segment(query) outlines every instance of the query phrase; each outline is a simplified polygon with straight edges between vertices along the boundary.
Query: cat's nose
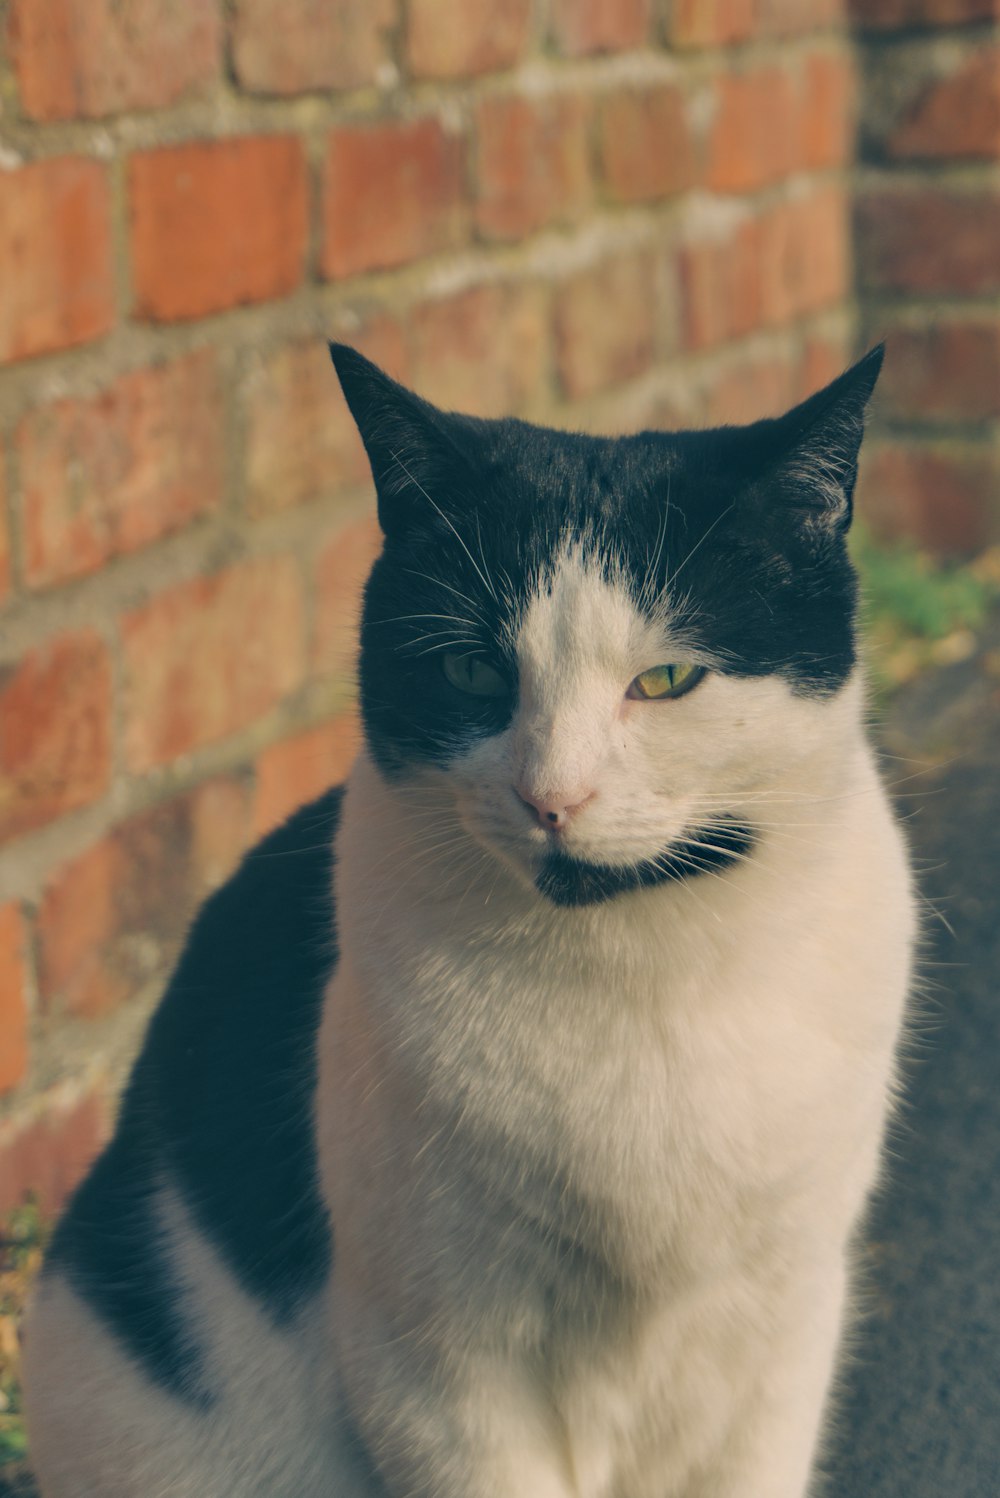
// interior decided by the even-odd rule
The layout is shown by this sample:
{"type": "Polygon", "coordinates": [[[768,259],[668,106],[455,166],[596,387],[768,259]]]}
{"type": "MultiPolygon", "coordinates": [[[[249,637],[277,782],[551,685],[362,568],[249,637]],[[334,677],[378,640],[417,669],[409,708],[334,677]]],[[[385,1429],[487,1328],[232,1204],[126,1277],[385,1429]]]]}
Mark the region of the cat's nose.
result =
{"type": "Polygon", "coordinates": [[[519,798],[533,813],[541,826],[552,831],[562,830],[571,818],[593,799],[596,793],[592,790],[575,790],[571,792],[556,792],[546,795],[537,794],[522,782],[513,787],[519,798]]]}

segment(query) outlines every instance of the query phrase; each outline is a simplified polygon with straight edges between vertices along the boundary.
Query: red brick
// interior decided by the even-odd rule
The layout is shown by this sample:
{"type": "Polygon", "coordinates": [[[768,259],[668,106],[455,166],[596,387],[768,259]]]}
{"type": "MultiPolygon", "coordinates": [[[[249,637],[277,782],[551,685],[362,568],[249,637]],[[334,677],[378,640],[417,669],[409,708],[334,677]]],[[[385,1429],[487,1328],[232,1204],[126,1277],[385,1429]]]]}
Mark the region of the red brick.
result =
{"type": "Polygon", "coordinates": [[[195,142],[136,154],[129,163],[130,233],[136,316],[155,321],[189,318],[286,295],[302,281],[308,227],[308,186],[302,141],[290,136],[263,136],[195,142]]]}
{"type": "Polygon", "coordinates": [[[693,186],[697,173],[694,146],[686,115],[684,96],[680,88],[668,83],[624,90],[611,95],[602,104],[600,114],[600,144],[602,171],[610,196],[618,202],[637,202],[665,197],[693,186]]]}
{"type": "Polygon", "coordinates": [[[1000,289],[1000,194],[991,190],[958,192],[929,186],[862,195],[858,200],[856,236],[859,277],[865,289],[919,293],[989,294],[1000,289]]]}
{"type": "Polygon", "coordinates": [[[485,284],[414,307],[409,316],[414,384],[420,393],[440,406],[482,416],[496,416],[529,409],[544,395],[549,369],[548,299],[545,287],[532,283],[485,284]]]}
{"type": "Polygon", "coordinates": [[[310,501],[347,485],[361,483],[368,472],[366,456],[351,415],[340,399],[325,345],[312,341],[287,346],[270,355],[249,372],[247,384],[246,488],[248,512],[255,517],[310,501]]]}
{"type": "Polygon", "coordinates": [[[842,0],[770,0],[673,0],[669,25],[669,39],[676,47],[689,48],[724,46],[754,40],[818,31],[841,21],[842,0]]]}
{"type": "Polygon", "coordinates": [[[10,539],[6,496],[5,457],[2,445],[0,448],[0,605],[4,600],[11,588],[11,566],[10,539]]]}
{"type": "Polygon", "coordinates": [[[846,204],[842,188],[827,185],[805,196],[778,203],[758,215],[741,218],[707,236],[692,233],[680,254],[685,347],[706,348],[735,339],[762,327],[784,325],[796,317],[838,303],[848,294],[849,256],[846,204]]]}
{"type": "Polygon", "coordinates": [[[165,976],[199,902],[228,875],[245,846],[248,833],[248,795],[245,787],[234,780],[219,779],[134,817],[54,874],[46,889],[38,912],[39,996],[45,1011],[96,1019],[136,995],[152,980],[165,976]]]}
{"type": "Polygon", "coordinates": [[[27,934],[20,907],[14,902],[0,906],[0,1094],[8,1091],[24,1079],[28,1066],[27,964],[27,934]]]}
{"type": "Polygon", "coordinates": [[[953,554],[973,554],[998,536],[996,501],[1000,474],[995,456],[980,448],[934,450],[924,445],[885,442],[874,445],[863,462],[858,504],[859,512],[878,534],[891,537],[906,536],[935,551],[953,554]]]}
{"type": "Polygon", "coordinates": [[[395,20],[394,0],[249,0],[235,0],[231,23],[233,65],[238,82],[246,91],[286,95],[314,90],[354,88],[373,83],[379,65],[387,58],[386,33],[395,20]]]}
{"type": "Polygon", "coordinates": [[[111,1128],[105,1098],[96,1090],[79,1095],[61,1087],[36,1100],[32,1115],[26,1118],[12,1117],[0,1122],[0,1217],[33,1198],[44,1215],[51,1217],[58,1212],[106,1142],[111,1128]]]}
{"type": "Polygon", "coordinates": [[[964,59],[950,75],[927,82],[907,108],[886,141],[886,155],[897,159],[982,158],[990,160],[1000,159],[1000,47],[987,47],[964,59]]]}
{"type": "Polygon", "coordinates": [[[828,336],[810,335],[805,340],[798,371],[798,385],[793,397],[794,401],[800,401],[832,382],[852,361],[858,352],[847,336],[845,332],[828,336]]]}
{"type": "Polygon", "coordinates": [[[82,157],[59,157],[7,171],[0,170],[0,261],[5,269],[0,279],[0,363],[19,359],[87,342],[109,331],[115,318],[110,215],[111,203],[107,172],[101,163],[82,157]]]}
{"type": "Polygon", "coordinates": [[[849,53],[816,53],[806,58],[802,71],[799,128],[801,134],[799,153],[802,166],[812,170],[845,166],[852,158],[854,142],[855,75],[849,53]]]}
{"type": "Polygon", "coordinates": [[[552,94],[541,97],[513,95],[487,97],[477,109],[476,216],[480,230],[487,238],[518,239],[550,223],[581,215],[591,202],[588,130],[590,106],[582,96],[567,94],[552,94]]]}
{"type": "Polygon", "coordinates": [[[58,637],[32,651],[18,663],[0,670],[0,840],[13,837],[96,800],[108,787],[111,768],[111,664],[105,644],[96,632],[87,630],[58,637]]]}
{"type": "Polygon", "coordinates": [[[224,481],[222,396],[214,352],[203,350],[168,364],[129,373],[95,397],[63,400],[28,412],[17,429],[16,443],[21,475],[26,579],[33,588],[94,571],[112,557],[133,552],[177,530],[220,503],[224,481]]]}
{"type": "Polygon", "coordinates": [[[312,667],[315,674],[339,678],[354,670],[358,647],[358,630],[362,589],[381,547],[381,536],[373,515],[342,528],[325,545],[318,556],[315,576],[316,598],[316,616],[312,655],[312,667]]]}
{"type": "Polygon", "coordinates": [[[842,186],[827,185],[775,207],[761,218],[761,260],[762,314],[766,325],[783,324],[801,315],[824,309],[845,298],[850,290],[850,256],[847,200],[842,186]]]}
{"type": "Polygon", "coordinates": [[[282,822],[300,806],[322,794],[328,787],[343,782],[360,747],[360,729],[356,712],[344,712],[336,718],[271,746],[260,757],[257,763],[257,776],[254,809],[254,836],[261,837],[282,822]]]}
{"type": "Polygon", "coordinates": [[[13,0],[8,23],[8,37],[24,112],[32,119],[48,121],[76,118],[93,118],[133,110],[166,107],[195,91],[202,92],[218,77],[221,48],[221,25],[216,0],[188,0],[183,6],[168,0],[13,0]]]}
{"type": "Polygon", "coordinates": [[[407,9],[407,62],[413,77],[444,79],[474,76],[512,66],[520,60],[526,51],[531,27],[531,0],[464,0],[460,7],[447,0],[410,0],[407,9]]]}
{"type": "Polygon", "coordinates": [[[614,52],[642,46],[648,37],[651,8],[650,0],[552,0],[552,28],[555,41],[561,51],[572,56],[601,52],[614,52]]]}
{"type": "Polygon", "coordinates": [[[678,47],[722,46],[747,40],[753,36],[758,25],[756,0],[674,0],[671,14],[670,41],[678,47]]]}
{"type": "Polygon", "coordinates": [[[203,745],[221,740],[265,715],[300,685],[304,670],[304,616],[300,580],[293,560],[279,556],[255,559],[166,590],[123,620],[123,635],[127,675],[126,754],[131,769],[142,772],[203,745]]]}
{"type": "Polygon", "coordinates": [[[798,88],[789,70],[779,67],[765,67],[747,72],[721,75],[716,85],[716,110],[709,138],[707,184],[715,190],[746,192],[783,178],[795,168],[800,147],[798,88]]]}
{"type": "Polygon", "coordinates": [[[888,356],[879,389],[880,410],[886,415],[958,423],[986,420],[1000,415],[1000,325],[995,318],[964,323],[937,322],[926,328],[896,330],[890,335],[888,356]]]}
{"type": "Polygon", "coordinates": [[[795,373],[791,358],[772,355],[758,355],[729,361],[711,373],[706,389],[702,420],[709,426],[751,423],[763,418],[777,416],[796,402],[795,373]]]}
{"type": "MultiPolygon", "coordinates": [[[[247,435],[247,504],[252,516],[272,513],[365,481],[369,473],[366,455],[349,411],[341,398],[325,344],[319,339],[285,346],[260,361],[248,376],[246,399],[247,435]]],[[[405,357],[399,325],[381,316],[362,329],[345,333],[345,339],[398,379],[405,375],[405,357]]]]}
{"type": "Polygon", "coordinates": [[[629,251],[577,274],[557,288],[554,317],[558,373],[564,391],[570,399],[588,396],[641,374],[650,367],[653,357],[653,317],[650,312],[655,299],[655,266],[651,254],[629,251]]]}
{"type": "Polygon", "coordinates": [[[418,120],[344,126],[332,131],[328,139],[324,182],[322,274],[331,279],[369,270],[394,267],[458,245],[464,237],[463,182],[463,144],[460,137],[435,118],[427,117],[418,120]]]}
{"type": "Polygon", "coordinates": [[[1000,18],[1000,0],[848,0],[847,9],[855,25],[863,29],[880,30],[892,30],[915,26],[926,26],[944,28],[979,20],[1000,18]]]}

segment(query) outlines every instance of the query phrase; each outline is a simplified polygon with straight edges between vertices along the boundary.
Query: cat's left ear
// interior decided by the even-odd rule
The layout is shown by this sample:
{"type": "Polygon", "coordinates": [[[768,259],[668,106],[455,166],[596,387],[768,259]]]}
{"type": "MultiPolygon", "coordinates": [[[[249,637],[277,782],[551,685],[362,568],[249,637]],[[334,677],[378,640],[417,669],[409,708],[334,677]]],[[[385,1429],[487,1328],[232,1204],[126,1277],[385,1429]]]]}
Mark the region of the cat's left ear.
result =
{"type": "Polygon", "coordinates": [[[331,341],[329,348],[345,397],[366,449],[377,491],[379,523],[385,535],[400,534],[416,526],[437,528],[450,498],[471,486],[470,467],[460,449],[455,429],[463,419],[441,411],[401,385],[351,347],[331,341]]]}
{"type": "Polygon", "coordinates": [[[776,502],[789,509],[814,532],[844,533],[850,524],[866,408],[882,366],[885,345],[879,344],[837,379],[774,422],[761,424],[764,468],[757,481],[772,506],[776,502]]]}

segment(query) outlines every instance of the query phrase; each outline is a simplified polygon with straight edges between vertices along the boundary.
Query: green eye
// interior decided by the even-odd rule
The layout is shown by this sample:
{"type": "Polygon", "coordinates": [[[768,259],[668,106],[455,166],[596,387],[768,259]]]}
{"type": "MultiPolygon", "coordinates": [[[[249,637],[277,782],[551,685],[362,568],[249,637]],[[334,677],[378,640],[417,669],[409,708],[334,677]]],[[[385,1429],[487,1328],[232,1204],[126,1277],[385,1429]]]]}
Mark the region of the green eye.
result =
{"type": "Polygon", "coordinates": [[[483,658],[472,655],[462,655],[450,653],[442,657],[442,666],[445,677],[455,688],[466,694],[483,697],[496,698],[507,696],[509,692],[509,684],[499,671],[483,658]]]}
{"type": "Polygon", "coordinates": [[[680,697],[693,688],[705,675],[705,667],[690,663],[673,663],[656,666],[642,673],[633,680],[626,695],[631,699],[652,700],[680,697]]]}

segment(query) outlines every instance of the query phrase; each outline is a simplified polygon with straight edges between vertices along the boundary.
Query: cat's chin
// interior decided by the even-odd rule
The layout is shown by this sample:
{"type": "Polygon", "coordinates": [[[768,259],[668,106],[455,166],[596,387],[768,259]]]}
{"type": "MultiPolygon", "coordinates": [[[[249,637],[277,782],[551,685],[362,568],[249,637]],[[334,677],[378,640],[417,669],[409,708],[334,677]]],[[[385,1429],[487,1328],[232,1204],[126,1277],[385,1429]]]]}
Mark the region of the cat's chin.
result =
{"type": "Polygon", "coordinates": [[[655,857],[620,866],[597,863],[575,857],[560,849],[554,849],[547,854],[535,879],[536,889],[555,904],[564,907],[581,907],[603,903],[625,893],[666,883],[689,879],[729,867],[745,858],[753,850],[754,838],[751,829],[734,821],[730,827],[713,829],[703,834],[695,833],[668,847],[655,857]]]}

